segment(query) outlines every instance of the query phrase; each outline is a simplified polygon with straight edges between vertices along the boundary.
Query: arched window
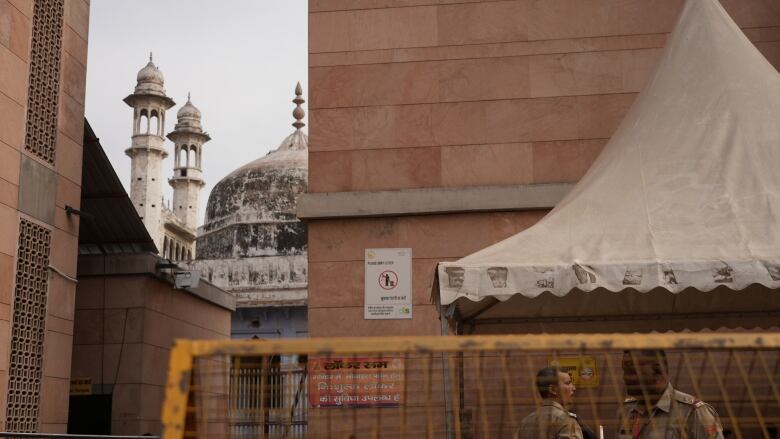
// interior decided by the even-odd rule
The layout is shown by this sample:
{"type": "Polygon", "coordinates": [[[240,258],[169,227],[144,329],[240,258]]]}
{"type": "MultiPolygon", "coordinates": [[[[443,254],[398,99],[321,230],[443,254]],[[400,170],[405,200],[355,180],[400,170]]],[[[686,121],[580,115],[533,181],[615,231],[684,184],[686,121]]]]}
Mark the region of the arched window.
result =
{"type": "Polygon", "coordinates": [[[150,114],[150,124],[149,122],[150,128],[153,124],[154,133],[157,135],[162,135],[160,132],[160,119],[157,110],[152,110],[150,114]]]}
{"type": "Polygon", "coordinates": [[[178,157],[177,156],[177,161],[178,167],[185,167],[187,158],[185,154],[188,154],[186,145],[184,145],[180,147],[178,157]]]}
{"type": "Polygon", "coordinates": [[[148,113],[147,109],[143,109],[140,111],[139,118],[139,133],[144,132],[148,134],[149,130],[149,116],[148,118],[149,113],[148,113]]]}
{"type": "Polygon", "coordinates": [[[190,145],[190,150],[192,151],[191,166],[199,168],[200,167],[199,160],[199,156],[200,156],[198,147],[195,145],[190,145]]]}
{"type": "Polygon", "coordinates": [[[166,236],[165,235],[164,239],[162,251],[163,255],[162,254],[163,258],[167,258],[168,256],[167,247],[168,249],[168,237],[166,236]]]}
{"type": "Polygon", "coordinates": [[[192,259],[191,249],[190,251],[188,248],[187,253],[187,261],[191,261],[192,259]]]}

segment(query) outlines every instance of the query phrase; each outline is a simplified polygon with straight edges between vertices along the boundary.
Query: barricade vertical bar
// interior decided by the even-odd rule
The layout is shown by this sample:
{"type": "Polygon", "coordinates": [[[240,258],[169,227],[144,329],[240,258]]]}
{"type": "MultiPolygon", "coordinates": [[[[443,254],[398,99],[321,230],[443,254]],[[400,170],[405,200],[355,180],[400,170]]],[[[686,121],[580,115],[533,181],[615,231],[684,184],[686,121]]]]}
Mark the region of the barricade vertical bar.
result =
{"type": "Polygon", "coordinates": [[[223,359],[223,363],[227,369],[223,376],[222,384],[224,389],[225,407],[226,415],[223,423],[224,435],[227,438],[231,437],[230,430],[230,414],[231,410],[230,391],[232,371],[230,367],[230,356],[224,354],[223,359]]]}
{"type": "Polygon", "coordinates": [[[447,354],[447,362],[449,371],[451,410],[452,410],[451,414],[453,421],[454,439],[461,439],[461,432],[460,405],[459,398],[460,392],[453,390],[458,388],[456,367],[455,366],[455,356],[452,354],[447,354]]]}
{"type": "Polygon", "coordinates": [[[618,374],[610,356],[609,352],[604,354],[604,359],[607,366],[608,374],[612,379],[612,387],[614,390],[615,398],[618,403],[618,410],[619,424],[617,427],[618,431],[629,429],[629,424],[627,416],[626,418],[625,401],[624,396],[620,392],[620,386],[617,381],[618,374]]]}
{"type": "MultiPolygon", "coordinates": [[[[595,400],[595,392],[593,388],[588,388],[587,392],[589,396],[589,401],[592,414],[595,424],[596,430],[600,424],[601,426],[601,421],[598,410],[597,404],[595,400]]],[[[585,349],[580,349],[580,357],[583,358],[585,357],[586,353],[585,349]]],[[[582,392],[585,391],[584,386],[583,389],[578,391],[582,392]]]]}
{"type": "Polygon", "coordinates": [[[450,365],[451,361],[448,359],[454,354],[445,353],[441,354],[442,363],[443,381],[444,403],[445,414],[446,434],[446,439],[453,439],[455,434],[455,423],[453,413],[454,408],[452,402],[455,393],[450,382],[450,377],[453,372],[450,365]]]}
{"type": "Polygon", "coordinates": [[[723,383],[721,374],[713,360],[710,348],[705,350],[705,352],[707,361],[709,362],[715,378],[724,400],[725,405],[736,435],[737,439],[743,439],[743,435],[742,435],[738,420],[735,415],[730,399],[723,383]]]}
{"type": "Polygon", "coordinates": [[[483,379],[482,374],[482,365],[483,355],[481,352],[476,358],[476,369],[480,415],[482,421],[483,437],[490,438],[490,430],[488,416],[486,399],[485,396],[483,379]]]}
{"type": "Polygon", "coordinates": [[[503,380],[505,389],[506,398],[508,405],[510,424],[510,428],[516,428],[517,423],[513,398],[511,374],[508,367],[508,352],[502,349],[501,354],[501,360],[503,380]]]}
{"type": "MultiPolygon", "coordinates": [[[[358,430],[358,410],[353,408],[352,413],[352,434],[357,434],[358,430]]],[[[352,383],[353,387],[358,385],[358,379],[356,374],[353,374],[352,383]]],[[[354,357],[355,355],[356,354],[352,354],[348,357],[354,357]]]]}
{"type": "MultiPolygon", "coordinates": [[[[528,375],[529,381],[528,381],[534,403],[533,409],[536,410],[542,406],[542,399],[541,395],[539,395],[537,390],[535,373],[533,362],[530,353],[526,352],[524,356],[526,357],[528,375]]],[[[537,417],[538,426],[538,431],[544,431],[541,417],[537,417]]],[[[515,426],[516,429],[520,426],[515,426]]]]}
{"type": "MultiPolygon", "coordinates": [[[[326,418],[326,438],[331,439],[332,437],[332,415],[333,411],[329,408],[325,408],[326,418]]],[[[329,353],[327,356],[327,361],[329,362],[333,361],[332,355],[329,353]]],[[[328,376],[328,383],[329,385],[332,379],[332,376],[328,376]]]]}
{"type": "MultiPolygon", "coordinates": [[[[371,439],[378,439],[380,435],[381,429],[381,408],[378,404],[374,409],[376,422],[374,423],[371,434],[371,439]]],[[[379,386],[377,386],[374,392],[375,394],[379,394],[379,386]]],[[[377,356],[375,353],[370,356],[373,358],[377,356]]],[[[381,384],[381,379],[377,378],[379,384],[381,384]]],[[[379,357],[379,358],[381,362],[381,357],[379,357]]]]}
{"type": "Polygon", "coordinates": [[[182,439],[184,434],[187,405],[193,363],[192,346],[191,342],[186,340],[177,340],[171,350],[167,383],[165,393],[165,404],[162,411],[163,439],[182,439]]]}
{"type": "Polygon", "coordinates": [[[773,395],[778,406],[780,409],[780,391],[778,391],[778,388],[774,379],[774,374],[770,370],[761,350],[757,350],[757,355],[759,359],[765,374],[767,376],[773,395]]]}
{"type": "Polygon", "coordinates": [[[434,432],[432,400],[433,396],[432,369],[433,365],[433,353],[426,353],[423,358],[424,378],[426,393],[426,408],[427,430],[427,439],[433,439],[435,434],[434,432]]]}
{"type": "Polygon", "coordinates": [[[408,378],[410,374],[409,367],[408,369],[409,361],[409,357],[408,353],[404,353],[402,358],[403,358],[404,369],[403,382],[402,401],[400,419],[400,428],[399,435],[400,439],[406,439],[406,433],[407,409],[409,405],[408,396],[408,386],[409,382],[408,378]]]}
{"type": "MultiPolygon", "coordinates": [[[[381,437],[382,427],[382,410],[381,406],[377,405],[377,421],[376,425],[377,433],[377,438],[381,437]]],[[[379,385],[376,389],[377,396],[381,395],[382,374],[379,372],[377,372],[378,376],[377,380],[379,385]]],[[[379,360],[380,364],[384,359],[384,353],[380,352],[375,355],[379,360]]]]}
{"type": "Polygon", "coordinates": [[[755,412],[764,438],[769,438],[769,434],[766,425],[761,409],[759,407],[748,375],[745,371],[737,352],[730,350],[730,354],[734,357],[735,363],[747,390],[752,406],[755,412]]]}

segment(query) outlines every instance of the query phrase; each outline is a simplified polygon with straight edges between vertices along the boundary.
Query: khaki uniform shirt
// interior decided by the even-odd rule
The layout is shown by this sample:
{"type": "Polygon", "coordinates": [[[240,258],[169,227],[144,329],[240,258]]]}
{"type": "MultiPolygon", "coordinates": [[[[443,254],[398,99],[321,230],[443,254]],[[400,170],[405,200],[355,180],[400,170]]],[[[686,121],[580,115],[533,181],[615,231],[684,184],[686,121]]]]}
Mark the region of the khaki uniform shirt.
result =
{"type": "Polygon", "coordinates": [[[646,406],[633,398],[628,398],[625,403],[624,410],[624,417],[621,421],[625,423],[619,432],[618,439],[724,439],[722,427],[717,414],[711,406],[689,395],[674,389],[669,385],[648,416],[646,406]]]}
{"type": "Polygon", "coordinates": [[[583,439],[582,432],[575,414],[567,411],[562,405],[555,401],[545,400],[542,406],[522,420],[520,425],[514,436],[515,439],[583,439]]]}

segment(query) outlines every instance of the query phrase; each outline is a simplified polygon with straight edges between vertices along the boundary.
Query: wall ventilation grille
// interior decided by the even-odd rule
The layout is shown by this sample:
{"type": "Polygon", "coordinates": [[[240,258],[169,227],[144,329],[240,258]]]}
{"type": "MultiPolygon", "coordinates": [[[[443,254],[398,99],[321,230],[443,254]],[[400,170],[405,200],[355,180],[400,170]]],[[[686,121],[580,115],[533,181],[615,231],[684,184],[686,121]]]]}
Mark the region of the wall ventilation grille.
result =
{"type": "Polygon", "coordinates": [[[29,221],[22,219],[20,224],[15,291],[9,373],[6,431],[17,432],[36,432],[38,428],[40,395],[42,376],[49,261],[51,246],[51,232],[45,228],[29,221]]]}
{"type": "Polygon", "coordinates": [[[60,77],[60,64],[63,28],[64,0],[34,0],[34,7],[30,57],[30,68],[28,92],[25,149],[49,163],[54,165],[57,130],[58,100],[60,77]]]}

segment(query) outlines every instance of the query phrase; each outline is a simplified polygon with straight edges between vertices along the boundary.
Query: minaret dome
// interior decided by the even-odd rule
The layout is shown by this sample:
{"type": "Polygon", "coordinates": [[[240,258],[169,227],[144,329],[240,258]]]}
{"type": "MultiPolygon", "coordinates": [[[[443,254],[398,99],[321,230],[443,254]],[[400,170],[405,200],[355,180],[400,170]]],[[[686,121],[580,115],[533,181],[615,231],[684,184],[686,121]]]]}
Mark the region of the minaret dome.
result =
{"type": "Polygon", "coordinates": [[[135,94],[148,94],[165,95],[164,84],[164,77],[162,73],[152,61],[152,55],[150,54],[149,62],[137,73],[137,84],[135,88],[135,94]]]}

